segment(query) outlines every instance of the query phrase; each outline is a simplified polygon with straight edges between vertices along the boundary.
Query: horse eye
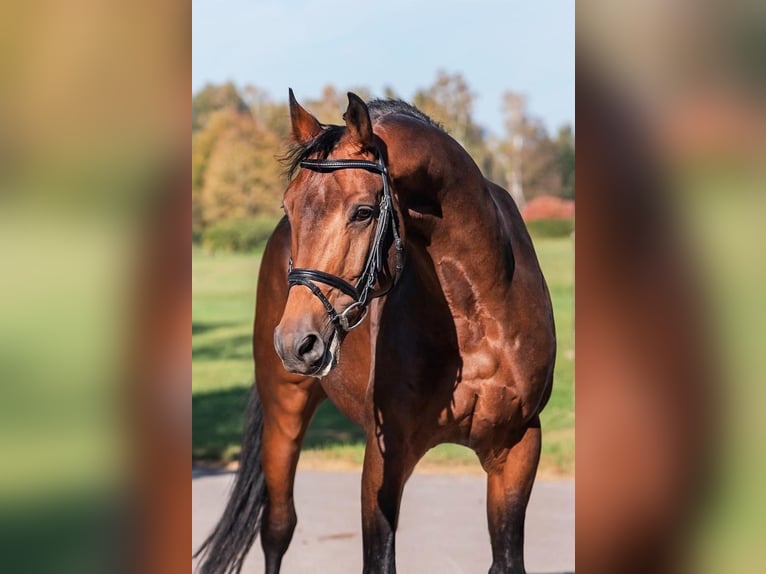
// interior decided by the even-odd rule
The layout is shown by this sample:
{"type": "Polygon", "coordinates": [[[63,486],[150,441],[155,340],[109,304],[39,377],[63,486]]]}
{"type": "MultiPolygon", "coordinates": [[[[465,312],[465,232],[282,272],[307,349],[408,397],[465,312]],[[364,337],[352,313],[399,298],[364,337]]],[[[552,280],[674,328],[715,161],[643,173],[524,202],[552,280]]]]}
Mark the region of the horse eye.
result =
{"type": "Polygon", "coordinates": [[[375,212],[373,208],[366,206],[359,206],[354,212],[351,219],[358,222],[366,221],[370,219],[374,216],[375,212]]]}

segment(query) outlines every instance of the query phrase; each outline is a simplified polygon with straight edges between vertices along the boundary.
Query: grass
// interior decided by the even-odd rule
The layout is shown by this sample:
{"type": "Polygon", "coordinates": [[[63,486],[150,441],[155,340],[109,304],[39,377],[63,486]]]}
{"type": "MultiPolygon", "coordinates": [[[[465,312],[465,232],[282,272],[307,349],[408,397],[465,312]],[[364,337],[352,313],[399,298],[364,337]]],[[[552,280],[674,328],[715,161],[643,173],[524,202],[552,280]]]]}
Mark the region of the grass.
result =
{"type": "MultiPolygon", "coordinates": [[[[238,457],[242,419],[253,371],[250,341],[254,311],[254,295],[260,258],[259,254],[225,254],[209,255],[195,248],[192,253],[193,273],[193,293],[192,360],[193,458],[225,464],[238,457]]],[[[574,476],[573,303],[573,240],[569,238],[536,238],[536,248],[550,288],[554,306],[558,339],[558,353],[553,394],[542,416],[544,437],[540,473],[544,476],[574,476]]],[[[318,410],[307,433],[301,460],[301,467],[324,468],[358,468],[363,460],[364,434],[340,413],[330,401],[325,401],[318,410]]],[[[417,469],[427,471],[474,472],[480,468],[473,452],[461,446],[448,444],[431,449],[417,469]]]]}
{"type": "Polygon", "coordinates": [[[541,460],[541,473],[548,475],[567,476],[574,476],[574,427],[575,423],[574,402],[574,238],[540,238],[535,240],[535,247],[549,287],[553,304],[557,336],[557,352],[553,391],[549,402],[541,415],[541,421],[543,432],[543,444],[541,460]]]}

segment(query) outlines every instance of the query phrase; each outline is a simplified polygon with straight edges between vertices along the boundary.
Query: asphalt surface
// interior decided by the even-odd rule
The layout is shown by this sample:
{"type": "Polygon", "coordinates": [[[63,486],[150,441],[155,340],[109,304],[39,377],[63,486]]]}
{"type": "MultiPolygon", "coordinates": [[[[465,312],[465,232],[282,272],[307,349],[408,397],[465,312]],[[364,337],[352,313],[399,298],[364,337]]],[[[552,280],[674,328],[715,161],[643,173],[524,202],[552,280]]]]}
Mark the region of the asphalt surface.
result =
{"type": "MultiPolygon", "coordinates": [[[[403,574],[471,574],[487,572],[491,563],[491,555],[485,509],[486,498],[484,477],[477,475],[444,475],[414,474],[408,482],[404,491],[397,537],[397,571],[403,574]]],[[[360,475],[353,472],[299,471],[296,478],[295,494],[298,523],[292,542],[284,558],[282,569],[283,574],[315,573],[328,574],[359,573],[362,569],[362,550],[360,502],[360,475]]],[[[539,481],[535,484],[527,513],[525,555],[527,570],[531,573],[553,573],[574,572],[574,481],[539,481]]],[[[221,513],[234,475],[230,473],[213,473],[193,470],[193,508],[192,543],[195,550],[213,527],[221,513]]],[[[243,572],[252,574],[263,573],[263,556],[258,539],[247,558],[243,572]]]]}

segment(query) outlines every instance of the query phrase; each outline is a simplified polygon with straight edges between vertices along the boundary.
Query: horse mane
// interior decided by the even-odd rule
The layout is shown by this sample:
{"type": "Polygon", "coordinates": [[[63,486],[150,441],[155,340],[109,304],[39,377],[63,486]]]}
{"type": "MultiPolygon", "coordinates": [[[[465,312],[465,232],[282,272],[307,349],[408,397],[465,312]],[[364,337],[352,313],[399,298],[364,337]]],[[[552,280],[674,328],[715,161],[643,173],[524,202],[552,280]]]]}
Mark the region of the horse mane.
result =
{"type": "MultiPolygon", "coordinates": [[[[314,138],[306,142],[293,144],[280,159],[285,166],[286,178],[291,179],[299,167],[301,162],[314,155],[319,159],[326,159],[339,142],[346,128],[338,125],[328,124],[323,126],[322,131],[314,138]]],[[[367,104],[371,121],[376,122],[385,116],[394,115],[403,115],[417,119],[441,131],[445,131],[442,125],[434,120],[414,106],[400,99],[372,99],[367,104]]]]}
{"type": "Polygon", "coordinates": [[[445,131],[442,125],[431,118],[423,112],[414,106],[400,99],[373,99],[367,103],[371,119],[374,122],[385,116],[394,114],[412,117],[422,121],[429,125],[442,131],[445,131]]]}

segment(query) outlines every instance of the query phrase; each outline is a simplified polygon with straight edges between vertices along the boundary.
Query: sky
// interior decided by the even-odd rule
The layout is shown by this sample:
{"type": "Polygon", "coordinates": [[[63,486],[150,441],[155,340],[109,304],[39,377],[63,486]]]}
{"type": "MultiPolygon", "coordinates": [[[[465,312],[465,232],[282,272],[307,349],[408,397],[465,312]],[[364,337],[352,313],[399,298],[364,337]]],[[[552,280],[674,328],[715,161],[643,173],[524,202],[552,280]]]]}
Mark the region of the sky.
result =
{"type": "Polygon", "coordinates": [[[497,136],[504,132],[501,108],[502,93],[511,90],[527,95],[529,114],[541,119],[552,134],[565,122],[574,126],[575,50],[575,0],[434,0],[430,1],[384,0],[376,2],[354,0],[193,0],[193,40],[192,93],[208,83],[234,82],[239,86],[250,84],[263,88],[276,100],[286,100],[288,87],[292,87],[299,101],[320,97],[322,87],[330,83],[342,91],[359,85],[369,88],[374,96],[382,96],[384,87],[391,86],[402,99],[411,99],[416,90],[430,86],[439,70],[462,74],[475,95],[474,120],[497,136]]]}

